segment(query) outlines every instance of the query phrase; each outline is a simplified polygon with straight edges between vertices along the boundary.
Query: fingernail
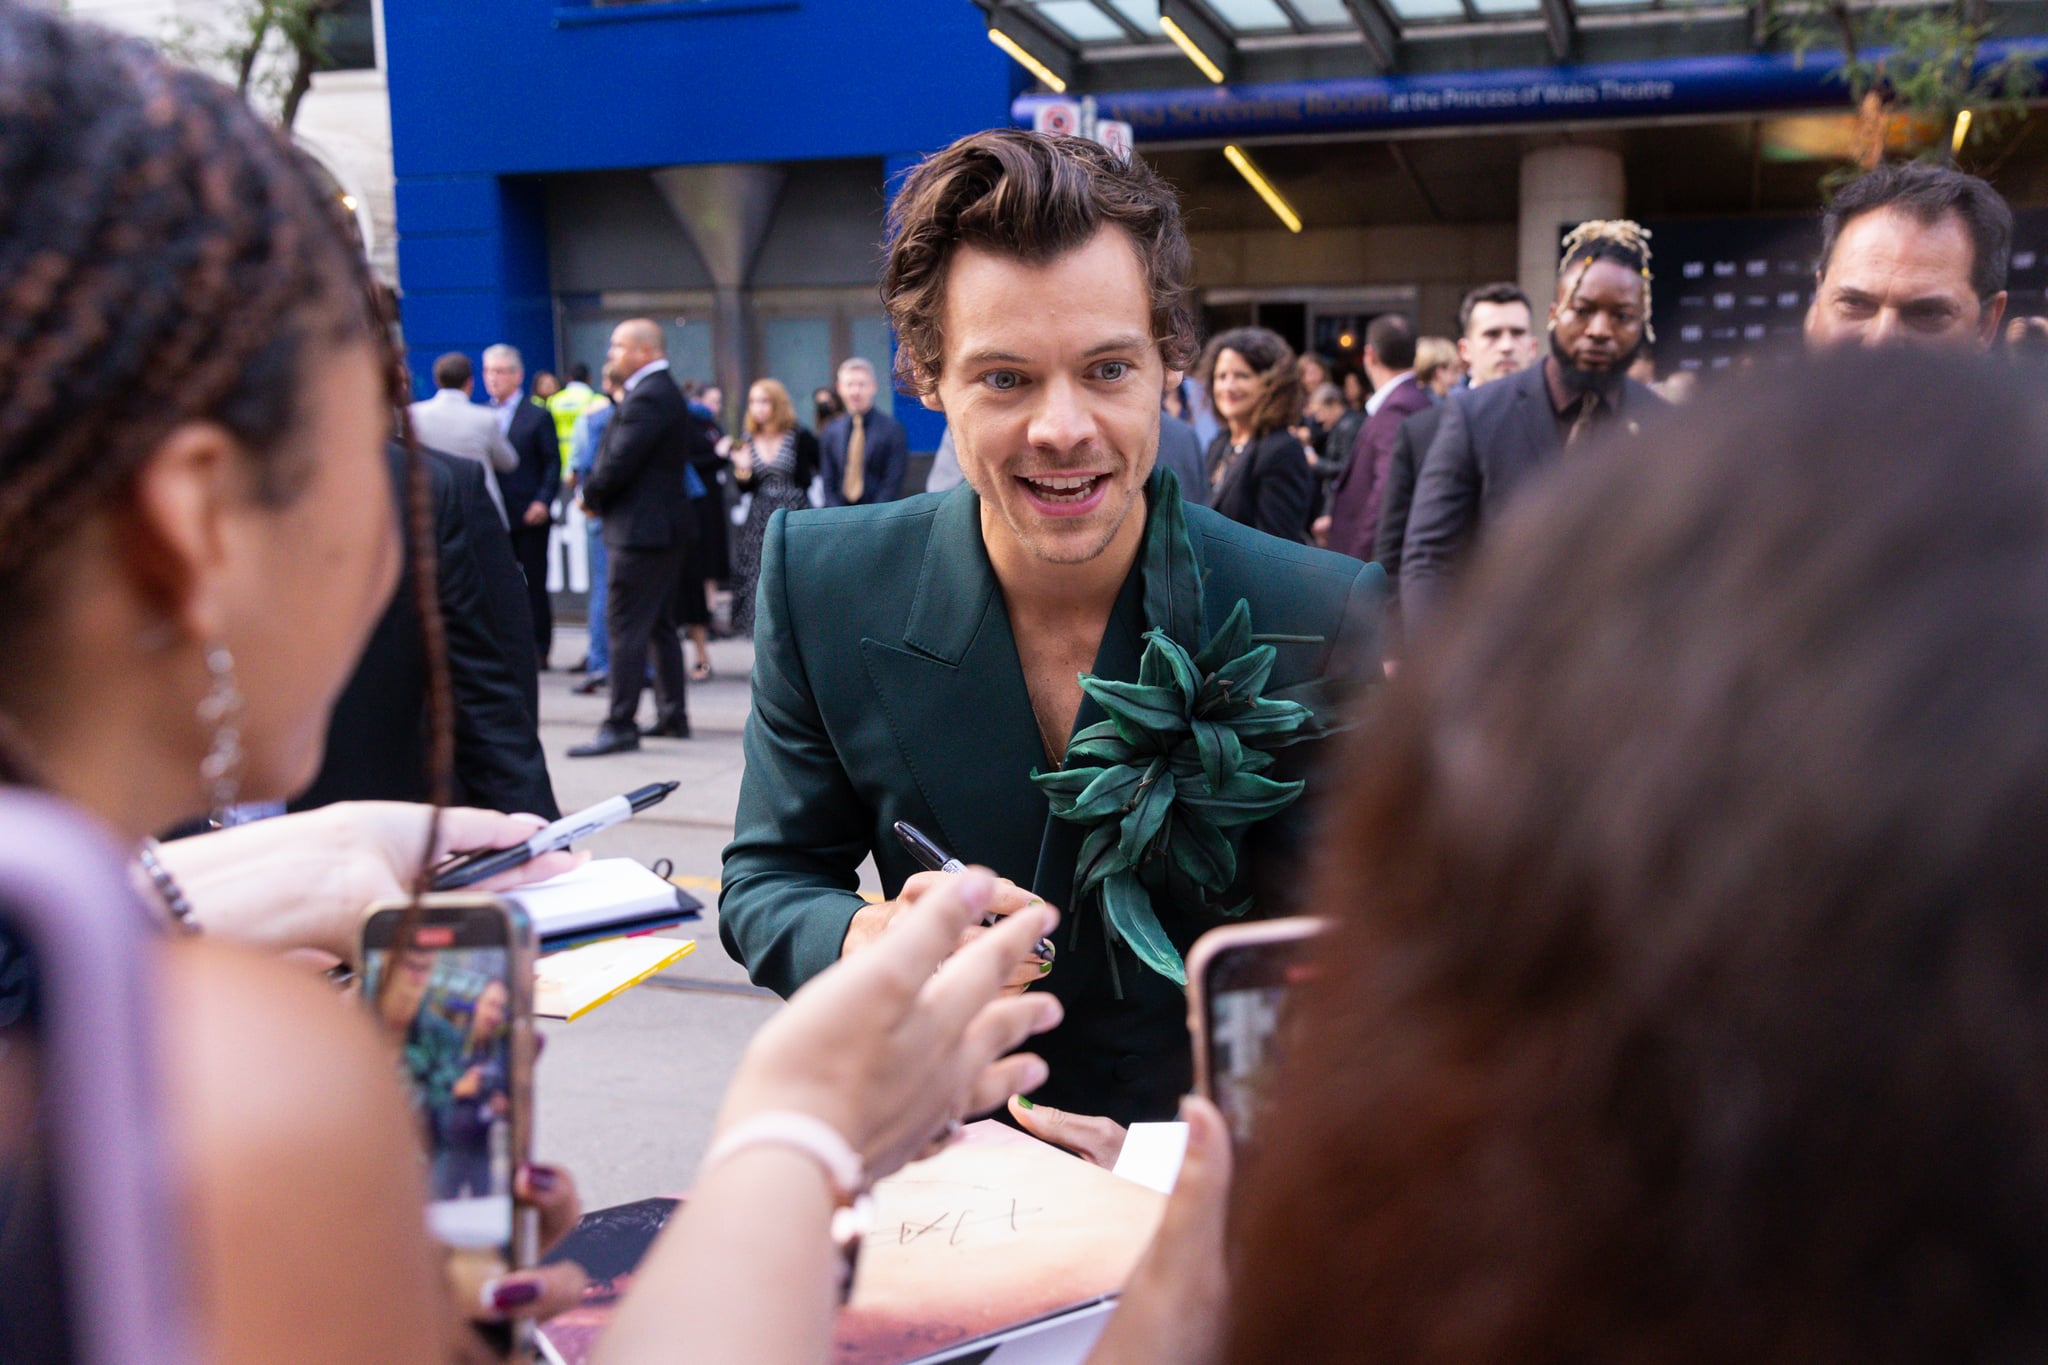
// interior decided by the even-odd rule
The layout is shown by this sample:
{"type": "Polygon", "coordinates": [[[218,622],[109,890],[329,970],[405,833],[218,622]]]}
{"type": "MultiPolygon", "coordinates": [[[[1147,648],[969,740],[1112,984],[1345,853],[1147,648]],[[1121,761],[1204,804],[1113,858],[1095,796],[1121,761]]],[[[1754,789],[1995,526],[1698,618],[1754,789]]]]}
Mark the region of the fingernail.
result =
{"type": "Polygon", "coordinates": [[[1028,1110],[1035,1109],[1035,1104],[1026,1096],[1020,1094],[1015,1097],[1015,1101],[1019,1108],[1028,1110]]]}
{"type": "Polygon", "coordinates": [[[537,1282],[530,1280],[496,1280],[486,1285],[483,1292],[485,1305],[490,1310],[502,1312],[529,1305],[540,1298],[541,1287],[537,1282]]]}
{"type": "Polygon", "coordinates": [[[560,1178],[558,1172],[552,1167],[539,1164],[530,1164],[525,1167],[527,1185],[533,1192],[544,1193],[551,1192],[557,1188],[560,1178]]]}
{"type": "Polygon", "coordinates": [[[1039,971],[1041,975],[1048,974],[1052,969],[1052,963],[1048,962],[1042,962],[1039,967],[1039,971]]]}

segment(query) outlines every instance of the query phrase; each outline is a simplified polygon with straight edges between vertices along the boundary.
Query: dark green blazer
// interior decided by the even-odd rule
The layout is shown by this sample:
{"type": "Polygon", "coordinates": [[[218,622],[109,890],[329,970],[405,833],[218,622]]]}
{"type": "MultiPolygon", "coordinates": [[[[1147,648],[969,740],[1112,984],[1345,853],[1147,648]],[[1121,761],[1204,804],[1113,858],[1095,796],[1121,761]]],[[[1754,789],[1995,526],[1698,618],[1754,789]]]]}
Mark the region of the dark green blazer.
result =
{"type": "MultiPolygon", "coordinates": [[[[1067,911],[1083,829],[1052,818],[1030,772],[1047,766],[1004,606],[981,536],[978,497],[966,486],[888,504],[776,513],[766,531],[758,583],[753,691],[734,841],[725,852],[719,928],[724,945],[757,982],[785,995],[834,962],[856,909],[858,867],[871,853],[890,896],[919,869],[891,833],[897,819],[917,824],[965,862],[984,864],[1067,911]]],[[[1044,1102],[1125,1122],[1169,1118],[1192,1080],[1183,991],[1120,948],[1113,973],[1097,910],[1063,920],[1056,967],[1035,988],[1053,990],[1067,1008],[1061,1027],[1032,1045],[1052,1066],[1044,1102]]],[[[1240,597],[1248,599],[1255,632],[1321,637],[1321,644],[1280,644],[1270,689],[1333,673],[1378,677],[1376,634],[1384,581],[1379,567],[1266,536],[1196,505],[1185,507],[1189,533],[1205,579],[1206,642],[1240,597]]],[[[1260,914],[1285,913],[1284,895],[1261,891],[1260,867],[1277,867],[1291,884],[1308,815],[1305,802],[1255,828],[1246,853],[1260,914]]],[[[1134,567],[1107,626],[1094,671],[1107,678],[1135,679],[1142,645],[1142,572],[1134,567]]],[[[1216,919],[1161,914],[1182,953],[1216,919]]],[[[1276,778],[1313,763],[1315,745],[1284,750],[1276,778]]],[[[1104,719],[1098,706],[1085,700],[1076,729],[1104,719]]]]}

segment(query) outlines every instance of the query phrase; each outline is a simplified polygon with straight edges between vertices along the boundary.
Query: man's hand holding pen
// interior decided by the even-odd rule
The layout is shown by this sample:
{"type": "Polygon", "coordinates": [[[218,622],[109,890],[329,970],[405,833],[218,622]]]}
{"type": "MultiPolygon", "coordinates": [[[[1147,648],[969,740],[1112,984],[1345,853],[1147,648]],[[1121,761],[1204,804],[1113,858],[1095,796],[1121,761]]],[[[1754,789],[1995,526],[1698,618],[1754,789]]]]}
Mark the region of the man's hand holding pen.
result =
{"type": "MultiPolygon", "coordinates": [[[[933,890],[949,883],[958,873],[926,871],[909,876],[896,900],[864,906],[854,917],[842,942],[841,957],[850,956],[883,934],[897,916],[933,890]]],[[[988,914],[1006,916],[1043,902],[1040,897],[1008,880],[996,877],[988,914]]],[[[1035,954],[1021,959],[1004,988],[1010,993],[1020,993],[1035,982],[1044,979],[1052,965],[1035,954]]],[[[989,930],[979,924],[966,930],[961,939],[962,948],[989,930]]]]}

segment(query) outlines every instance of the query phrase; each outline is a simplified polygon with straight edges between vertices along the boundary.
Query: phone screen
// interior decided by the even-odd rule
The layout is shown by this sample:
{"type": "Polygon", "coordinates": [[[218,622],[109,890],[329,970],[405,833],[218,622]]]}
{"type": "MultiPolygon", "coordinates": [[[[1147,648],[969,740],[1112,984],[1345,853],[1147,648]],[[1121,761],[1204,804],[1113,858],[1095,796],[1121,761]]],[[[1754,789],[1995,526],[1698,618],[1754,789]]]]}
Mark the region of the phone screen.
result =
{"type": "Polygon", "coordinates": [[[514,1213],[513,1056],[509,982],[512,958],[502,917],[476,913],[451,923],[421,923],[413,945],[393,961],[390,949],[371,946],[365,951],[365,998],[375,1003],[383,1024],[400,1048],[403,1071],[429,1154],[429,1226],[434,1235],[458,1254],[489,1262],[476,1268],[494,1274],[512,1266],[514,1213]],[[394,975],[388,994],[378,995],[387,967],[394,975]]]}
{"type": "Polygon", "coordinates": [[[1240,1145],[1249,1138],[1270,1091],[1269,1053],[1282,1019],[1288,989],[1307,973],[1311,938],[1245,945],[1218,954],[1209,964],[1204,983],[1208,1069],[1213,1097],[1240,1145]]]}
{"type": "Polygon", "coordinates": [[[67,1298],[55,1201],[51,1135],[40,1037],[41,1004],[34,958],[26,941],[0,920],[0,1361],[66,1362],[73,1358],[66,1309],[67,1298]]]}

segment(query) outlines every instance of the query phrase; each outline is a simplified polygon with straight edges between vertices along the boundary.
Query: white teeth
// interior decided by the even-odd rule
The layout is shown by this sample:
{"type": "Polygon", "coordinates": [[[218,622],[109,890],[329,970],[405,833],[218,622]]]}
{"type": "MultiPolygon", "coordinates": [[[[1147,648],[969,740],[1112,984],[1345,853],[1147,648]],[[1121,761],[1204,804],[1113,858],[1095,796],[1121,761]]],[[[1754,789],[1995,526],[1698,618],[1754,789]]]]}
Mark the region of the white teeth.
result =
{"type": "Polygon", "coordinates": [[[1059,499],[1065,496],[1078,495],[1092,488],[1102,475],[1082,475],[1078,476],[1029,477],[1024,480],[1043,496],[1059,499]]]}

